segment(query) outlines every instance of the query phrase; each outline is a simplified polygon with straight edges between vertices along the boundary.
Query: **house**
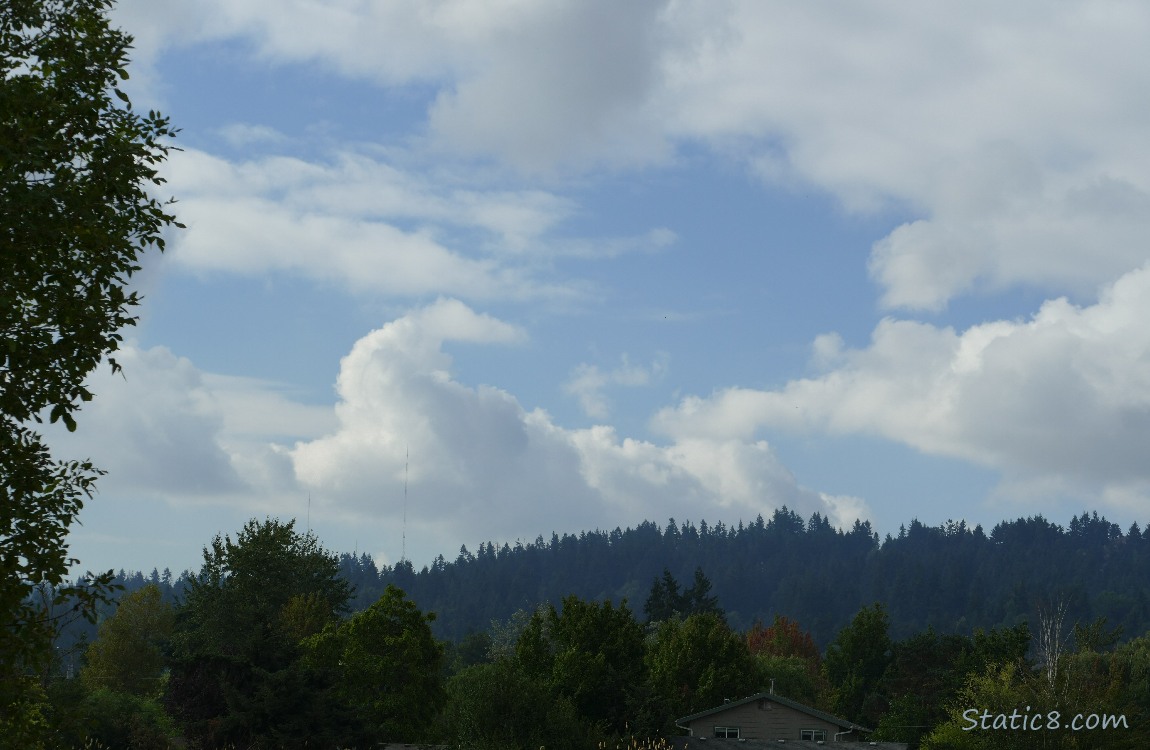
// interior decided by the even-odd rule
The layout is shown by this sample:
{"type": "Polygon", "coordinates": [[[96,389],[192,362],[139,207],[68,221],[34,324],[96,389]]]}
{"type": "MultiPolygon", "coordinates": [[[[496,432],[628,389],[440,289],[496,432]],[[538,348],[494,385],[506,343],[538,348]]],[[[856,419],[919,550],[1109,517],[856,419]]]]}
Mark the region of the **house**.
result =
{"type": "MultiPolygon", "coordinates": [[[[687,730],[689,737],[675,739],[690,740],[683,746],[705,747],[715,740],[724,740],[713,744],[725,745],[727,740],[745,749],[769,742],[776,748],[781,741],[791,748],[809,747],[814,748],[840,743],[859,743],[872,730],[769,692],[762,692],[740,700],[727,702],[720,706],[678,719],[675,723],[679,728],[687,730]]],[[[864,746],[905,750],[905,743],[868,743],[864,746]]]]}

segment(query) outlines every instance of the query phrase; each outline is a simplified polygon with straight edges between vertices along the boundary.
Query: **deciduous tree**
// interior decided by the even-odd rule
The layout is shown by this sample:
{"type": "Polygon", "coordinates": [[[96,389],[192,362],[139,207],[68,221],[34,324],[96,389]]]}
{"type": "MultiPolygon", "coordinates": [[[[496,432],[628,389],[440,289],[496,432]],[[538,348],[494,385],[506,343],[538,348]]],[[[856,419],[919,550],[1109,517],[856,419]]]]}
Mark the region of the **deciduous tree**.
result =
{"type": "Polygon", "coordinates": [[[160,690],[160,678],[164,665],[163,647],[170,636],[174,620],[173,607],[162,600],[159,587],[150,584],[121,598],[114,614],[100,625],[96,640],[87,648],[85,668],[81,671],[81,679],[92,690],[102,689],[145,697],[158,697],[160,690]]]}
{"type": "Polygon", "coordinates": [[[442,671],[444,650],[431,633],[430,624],[435,618],[434,613],[423,614],[397,587],[389,585],[381,598],[365,610],[340,623],[329,624],[321,633],[305,640],[303,644],[308,665],[331,676],[338,700],[352,711],[364,729],[359,740],[373,744],[384,742],[411,742],[428,739],[434,717],[444,703],[444,689],[442,671]]]}
{"type": "Polygon", "coordinates": [[[561,612],[550,605],[536,611],[524,630],[517,645],[517,659],[529,676],[544,680],[551,688],[555,696],[570,699],[582,718],[609,733],[622,734],[628,720],[634,694],[644,677],[644,649],[642,628],[625,602],[616,607],[610,601],[588,602],[572,595],[563,599],[561,612]]]}
{"type": "Polygon", "coordinates": [[[157,170],[169,151],[170,121],[157,113],[136,114],[119,85],[127,75],[129,36],[111,27],[107,16],[113,0],[6,0],[0,9],[0,404],[0,672],[0,692],[18,683],[12,676],[24,666],[45,659],[55,625],[27,597],[33,586],[44,582],[88,612],[99,589],[61,587],[70,565],[65,537],[101,472],[88,461],[54,459],[34,425],[45,417],[74,431],[79,407],[93,397],[84,380],[106,356],[114,371],[121,327],[135,323],[132,311],[140,299],[126,287],[145,249],[163,249],[165,228],[178,224],[151,192],[164,181],[157,170]]]}
{"type": "Polygon", "coordinates": [[[593,731],[582,721],[569,698],[553,696],[546,681],[528,675],[514,658],[503,658],[492,663],[469,666],[448,681],[446,708],[442,717],[442,738],[455,746],[482,750],[533,750],[544,747],[554,750],[574,750],[595,746],[593,731]]]}
{"type": "Polygon", "coordinates": [[[758,672],[743,638],[731,630],[722,618],[713,612],[688,616],[683,622],[673,619],[661,623],[647,657],[654,700],[660,705],[667,724],[660,729],[671,732],[673,720],[691,713],[721,704],[724,699],[743,698],[760,690],[758,672]]]}
{"type": "Polygon", "coordinates": [[[833,707],[837,714],[852,721],[874,725],[880,707],[874,703],[875,690],[891,658],[891,645],[888,617],[882,603],[876,603],[859,611],[848,626],[842,629],[827,649],[823,668],[833,690],[833,707]]]}
{"type": "Polygon", "coordinates": [[[173,666],[165,702],[197,742],[209,746],[262,742],[289,748],[330,731],[340,717],[326,701],[327,689],[302,667],[298,636],[336,621],[350,597],[350,586],[339,576],[338,557],[322,548],[314,535],[295,532],[294,521],[265,520],[248,522],[233,541],[230,536],[217,536],[204,552],[204,563],[198,576],[189,582],[185,602],[179,609],[173,640],[173,666]]]}

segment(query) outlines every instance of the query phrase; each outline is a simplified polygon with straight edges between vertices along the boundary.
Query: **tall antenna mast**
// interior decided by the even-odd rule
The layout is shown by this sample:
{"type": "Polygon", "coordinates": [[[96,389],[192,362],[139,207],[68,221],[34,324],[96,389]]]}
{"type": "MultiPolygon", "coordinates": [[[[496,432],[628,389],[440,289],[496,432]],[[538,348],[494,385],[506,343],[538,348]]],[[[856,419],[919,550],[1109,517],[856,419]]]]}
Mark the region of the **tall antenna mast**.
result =
{"type": "Polygon", "coordinates": [[[405,549],[406,543],[406,522],[407,500],[408,475],[409,455],[409,447],[405,446],[405,470],[404,493],[403,518],[401,548],[401,562],[406,559],[405,549]]]}
{"type": "Polygon", "coordinates": [[[311,531],[310,524],[310,513],[311,499],[311,495],[310,490],[308,494],[307,517],[307,532],[310,536],[311,531]]]}

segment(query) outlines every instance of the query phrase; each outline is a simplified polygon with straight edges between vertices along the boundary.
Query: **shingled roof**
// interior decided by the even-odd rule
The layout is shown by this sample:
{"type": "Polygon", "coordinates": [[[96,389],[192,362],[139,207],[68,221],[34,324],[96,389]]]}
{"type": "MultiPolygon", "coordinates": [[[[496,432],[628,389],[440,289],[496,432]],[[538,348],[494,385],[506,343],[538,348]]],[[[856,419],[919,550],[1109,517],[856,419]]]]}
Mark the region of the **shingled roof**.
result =
{"type": "Polygon", "coordinates": [[[684,724],[712,714],[728,710],[737,706],[757,701],[761,699],[766,699],[840,727],[845,730],[852,730],[864,733],[869,733],[873,730],[805,705],[799,703],[770,692],[761,692],[740,700],[728,702],[716,707],[681,718],[676,721],[676,725],[683,729],[684,724]]]}

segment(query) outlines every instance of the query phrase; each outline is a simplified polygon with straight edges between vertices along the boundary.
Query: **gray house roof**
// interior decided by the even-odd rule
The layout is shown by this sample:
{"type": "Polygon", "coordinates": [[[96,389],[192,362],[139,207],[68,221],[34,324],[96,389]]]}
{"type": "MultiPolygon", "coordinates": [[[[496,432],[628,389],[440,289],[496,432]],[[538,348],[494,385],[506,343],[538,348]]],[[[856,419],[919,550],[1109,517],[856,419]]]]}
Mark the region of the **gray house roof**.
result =
{"type": "Polygon", "coordinates": [[[738,750],[826,750],[830,748],[855,748],[865,750],[907,750],[907,744],[894,742],[848,742],[788,740],[783,744],[777,741],[682,737],[673,737],[668,740],[668,744],[675,750],[703,750],[720,747],[738,750]]]}
{"type": "Polygon", "coordinates": [[[854,730],[865,733],[869,733],[873,730],[802,704],[796,702],[770,692],[761,692],[740,700],[728,702],[714,708],[693,714],[676,720],[676,725],[684,729],[683,724],[748,703],[763,699],[769,700],[794,710],[840,727],[845,730],[854,730]]]}

